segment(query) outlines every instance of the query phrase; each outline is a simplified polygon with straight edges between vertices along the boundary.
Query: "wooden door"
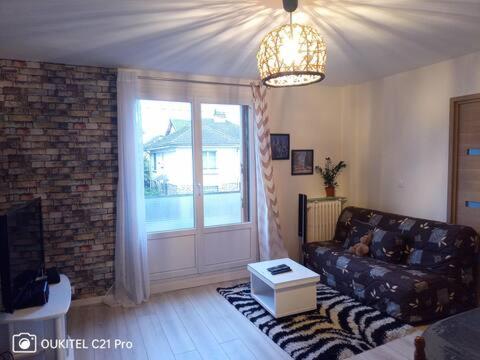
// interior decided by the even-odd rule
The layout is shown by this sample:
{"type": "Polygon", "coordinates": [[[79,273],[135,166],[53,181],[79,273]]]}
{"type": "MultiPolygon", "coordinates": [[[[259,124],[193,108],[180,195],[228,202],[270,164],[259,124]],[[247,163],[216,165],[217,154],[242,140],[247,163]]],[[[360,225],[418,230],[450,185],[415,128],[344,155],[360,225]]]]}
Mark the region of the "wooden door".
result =
{"type": "Polygon", "coordinates": [[[450,146],[450,193],[449,216],[450,222],[470,226],[480,233],[480,94],[451,99],[451,122],[450,133],[451,137],[450,146]]]}

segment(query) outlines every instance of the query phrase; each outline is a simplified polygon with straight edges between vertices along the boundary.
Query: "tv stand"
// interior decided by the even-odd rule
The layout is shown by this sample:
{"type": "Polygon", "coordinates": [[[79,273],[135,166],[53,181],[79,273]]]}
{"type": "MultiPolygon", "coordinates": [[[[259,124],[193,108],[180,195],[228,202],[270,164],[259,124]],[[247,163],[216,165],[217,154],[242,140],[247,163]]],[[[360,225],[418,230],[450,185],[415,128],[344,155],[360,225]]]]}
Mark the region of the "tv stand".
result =
{"type": "MultiPolygon", "coordinates": [[[[12,336],[14,333],[14,325],[16,322],[54,320],[55,338],[60,339],[67,339],[66,328],[66,314],[70,308],[71,300],[71,286],[68,277],[62,274],[60,277],[60,282],[56,284],[50,285],[50,290],[49,301],[43,306],[32,307],[23,309],[15,310],[13,314],[7,313],[0,313],[0,324],[8,324],[10,347],[12,350],[12,336]]],[[[56,349],[56,360],[74,360],[73,349],[56,349]]],[[[37,339],[37,353],[40,348],[40,339],[37,339]]]]}

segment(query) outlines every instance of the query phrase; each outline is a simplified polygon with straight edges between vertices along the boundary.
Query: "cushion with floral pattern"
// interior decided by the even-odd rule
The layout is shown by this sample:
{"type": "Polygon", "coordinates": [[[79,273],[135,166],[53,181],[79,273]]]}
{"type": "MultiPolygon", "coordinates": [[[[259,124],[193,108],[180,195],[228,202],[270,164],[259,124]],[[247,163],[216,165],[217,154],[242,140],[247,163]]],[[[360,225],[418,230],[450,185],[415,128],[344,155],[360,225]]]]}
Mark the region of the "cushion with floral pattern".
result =
{"type": "Polygon", "coordinates": [[[371,256],[379,260],[391,263],[401,263],[404,257],[406,246],[406,242],[404,236],[397,232],[388,231],[377,227],[373,232],[372,241],[370,248],[371,256]]]}

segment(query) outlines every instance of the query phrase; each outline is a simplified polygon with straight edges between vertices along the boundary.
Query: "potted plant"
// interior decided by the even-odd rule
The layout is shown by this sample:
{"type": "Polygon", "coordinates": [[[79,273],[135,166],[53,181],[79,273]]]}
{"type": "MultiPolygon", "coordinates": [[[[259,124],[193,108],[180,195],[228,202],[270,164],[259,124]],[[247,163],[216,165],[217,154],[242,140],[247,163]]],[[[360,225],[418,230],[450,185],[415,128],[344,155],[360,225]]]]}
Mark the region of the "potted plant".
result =
{"type": "Polygon", "coordinates": [[[319,166],[315,166],[315,171],[321,175],[323,179],[325,187],[326,195],[328,197],[335,197],[335,187],[339,184],[336,182],[336,178],[342,169],[346,167],[346,163],[344,161],[340,161],[337,165],[333,166],[331,158],[327,157],[325,160],[325,167],[323,168],[319,166]]]}

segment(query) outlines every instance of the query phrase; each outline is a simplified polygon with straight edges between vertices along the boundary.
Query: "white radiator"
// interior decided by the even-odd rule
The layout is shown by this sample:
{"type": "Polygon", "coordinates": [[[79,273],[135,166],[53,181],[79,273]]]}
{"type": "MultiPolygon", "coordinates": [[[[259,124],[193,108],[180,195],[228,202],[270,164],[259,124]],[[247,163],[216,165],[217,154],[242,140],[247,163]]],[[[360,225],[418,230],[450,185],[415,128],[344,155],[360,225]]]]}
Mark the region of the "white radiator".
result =
{"type": "Polygon", "coordinates": [[[311,200],[309,199],[307,203],[307,242],[320,241],[328,241],[333,239],[337,221],[342,210],[343,202],[341,199],[327,200],[311,200]]]}

